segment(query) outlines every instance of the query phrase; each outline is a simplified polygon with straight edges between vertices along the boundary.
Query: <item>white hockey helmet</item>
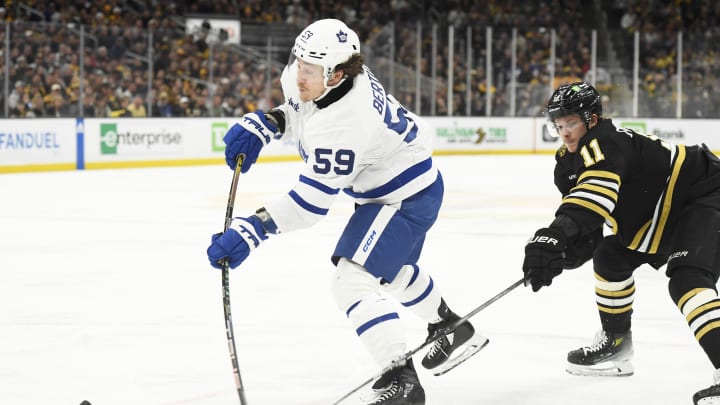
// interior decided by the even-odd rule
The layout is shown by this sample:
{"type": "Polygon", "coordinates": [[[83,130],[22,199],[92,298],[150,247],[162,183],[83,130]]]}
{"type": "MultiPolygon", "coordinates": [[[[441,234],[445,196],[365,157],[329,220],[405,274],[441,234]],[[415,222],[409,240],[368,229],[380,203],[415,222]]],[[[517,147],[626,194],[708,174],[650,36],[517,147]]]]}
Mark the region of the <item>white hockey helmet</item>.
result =
{"type": "Polygon", "coordinates": [[[312,23],[304,29],[295,41],[291,56],[301,59],[305,62],[322,66],[326,85],[328,80],[334,72],[336,66],[345,62],[354,54],[360,53],[360,43],[358,35],[343,22],[336,19],[323,19],[312,23]]]}

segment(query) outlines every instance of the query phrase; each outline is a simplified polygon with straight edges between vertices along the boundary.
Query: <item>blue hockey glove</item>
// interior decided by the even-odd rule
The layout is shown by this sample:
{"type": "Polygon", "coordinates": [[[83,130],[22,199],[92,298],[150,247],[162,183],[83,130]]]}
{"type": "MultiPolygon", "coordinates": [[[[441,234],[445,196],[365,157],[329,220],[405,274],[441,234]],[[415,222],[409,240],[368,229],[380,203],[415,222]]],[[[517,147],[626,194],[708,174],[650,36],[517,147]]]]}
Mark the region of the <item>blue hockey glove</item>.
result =
{"type": "Polygon", "coordinates": [[[211,265],[216,268],[221,269],[224,260],[228,260],[229,267],[234,269],[247,259],[250,253],[259,246],[261,242],[267,239],[261,222],[259,218],[253,215],[247,218],[234,218],[230,226],[226,232],[212,235],[211,243],[207,250],[207,254],[211,265]]]}
{"type": "Polygon", "coordinates": [[[523,270],[525,277],[525,285],[531,284],[534,293],[544,286],[550,286],[553,278],[562,273],[564,262],[564,257],[563,253],[566,246],[566,237],[564,233],[558,229],[554,228],[543,228],[538,230],[530,241],[526,244],[525,251],[525,257],[523,265],[523,270]]]}
{"type": "Polygon", "coordinates": [[[237,163],[237,159],[240,154],[244,154],[245,156],[241,169],[242,174],[247,172],[256,161],[262,148],[268,144],[277,131],[277,127],[267,120],[263,111],[258,110],[252,113],[248,113],[243,116],[239,123],[234,124],[228,131],[222,140],[226,143],[225,158],[229,167],[234,170],[237,163]]]}

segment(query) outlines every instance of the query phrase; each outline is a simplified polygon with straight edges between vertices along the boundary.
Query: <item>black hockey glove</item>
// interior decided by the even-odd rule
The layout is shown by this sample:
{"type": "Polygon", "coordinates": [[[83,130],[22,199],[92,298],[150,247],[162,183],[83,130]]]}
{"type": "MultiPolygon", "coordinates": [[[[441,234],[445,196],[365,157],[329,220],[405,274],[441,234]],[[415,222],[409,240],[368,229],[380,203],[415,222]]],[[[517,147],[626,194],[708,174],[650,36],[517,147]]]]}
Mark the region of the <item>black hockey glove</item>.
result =
{"type": "Polygon", "coordinates": [[[594,251],[600,243],[603,238],[602,227],[591,233],[583,236],[579,238],[575,241],[568,244],[564,253],[564,269],[575,269],[581,266],[593,257],[594,251]]]}
{"type": "Polygon", "coordinates": [[[552,279],[561,273],[563,269],[564,261],[563,253],[566,246],[566,237],[563,232],[555,228],[543,228],[538,230],[530,241],[526,244],[525,251],[525,257],[523,265],[523,270],[525,277],[525,285],[531,284],[533,292],[537,292],[541,287],[551,285],[552,279]]]}

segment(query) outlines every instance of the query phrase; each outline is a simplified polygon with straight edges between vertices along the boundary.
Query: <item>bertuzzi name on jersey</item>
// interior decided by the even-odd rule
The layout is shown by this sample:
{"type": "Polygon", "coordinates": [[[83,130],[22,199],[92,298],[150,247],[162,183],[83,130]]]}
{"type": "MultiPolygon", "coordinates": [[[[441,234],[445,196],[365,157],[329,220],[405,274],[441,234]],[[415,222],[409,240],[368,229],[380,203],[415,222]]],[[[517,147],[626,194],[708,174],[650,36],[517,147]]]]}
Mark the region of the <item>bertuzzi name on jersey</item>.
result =
{"type": "Polygon", "coordinates": [[[328,211],[338,191],[344,190],[360,204],[372,203],[396,204],[426,188],[438,178],[437,168],[432,164],[432,137],[418,117],[406,109],[391,95],[386,92],[381,84],[366,67],[364,72],[352,79],[352,86],[342,86],[336,90],[346,92],[339,97],[335,94],[328,95],[336,100],[321,108],[313,101],[301,102],[297,86],[297,66],[293,64],[284,69],[281,79],[285,100],[286,131],[283,136],[295,140],[302,158],[306,163],[301,173],[301,181],[291,192],[293,197],[267,207],[280,229],[284,231],[303,228],[313,224],[328,211]],[[289,105],[291,99],[295,104],[289,105]]]}

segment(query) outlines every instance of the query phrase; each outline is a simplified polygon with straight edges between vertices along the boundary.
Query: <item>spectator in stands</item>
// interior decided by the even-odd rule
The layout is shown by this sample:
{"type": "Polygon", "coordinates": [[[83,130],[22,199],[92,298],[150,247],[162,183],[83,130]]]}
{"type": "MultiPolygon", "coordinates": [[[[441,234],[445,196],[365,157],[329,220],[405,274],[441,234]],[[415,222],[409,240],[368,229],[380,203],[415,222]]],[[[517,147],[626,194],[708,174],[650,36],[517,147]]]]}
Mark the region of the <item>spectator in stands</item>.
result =
{"type": "Polygon", "coordinates": [[[46,116],[45,104],[43,100],[43,95],[39,91],[34,93],[33,94],[29,107],[35,117],[42,117],[46,116]]]}
{"type": "Polygon", "coordinates": [[[191,111],[191,116],[198,117],[205,117],[210,116],[206,104],[207,97],[202,93],[195,96],[195,100],[192,104],[191,111]]]}
{"type": "MultiPolygon", "coordinates": [[[[589,54],[580,47],[589,45],[589,29],[583,29],[583,8],[576,2],[560,0],[564,16],[553,14],[547,2],[480,2],[458,0],[441,3],[394,0],[383,6],[372,2],[333,3],[328,0],[280,0],[239,6],[233,2],[214,0],[192,4],[168,2],[62,2],[62,6],[44,0],[25,2],[22,9],[10,1],[0,11],[0,19],[24,24],[29,20],[45,23],[42,29],[27,31],[23,25],[11,25],[10,67],[9,83],[20,81],[30,85],[38,75],[43,78],[40,87],[44,97],[53,83],[60,83],[66,100],[70,99],[71,79],[80,73],[94,91],[101,91],[102,85],[89,79],[93,74],[111,78],[113,90],[119,87],[130,89],[131,95],[160,93],[165,85],[170,94],[198,95],[194,79],[211,80],[217,94],[225,101],[242,96],[251,101],[235,100],[231,111],[258,103],[260,98],[271,105],[278,101],[264,94],[265,78],[257,58],[241,54],[231,47],[214,46],[212,64],[205,44],[185,35],[180,16],[193,10],[219,15],[232,15],[249,22],[282,22],[304,26],[312,19],[330,14],[341,16],[358,27],[363,40],[393,31],[387,22],[394,21],[395,61],[407,65],[415,65],[416,20],[407,15],[420,16],[422,31],[420,65],[424,75],[430,76],[432,24],[438,23],[438,83],[443,87],[448,66],[455,66],[455,85],[463,72],[485,65],[485,26],[493,26],[493,87],[509,99],[510,61],[510,28],[518,27],[518,80],[520,87],[540,81],[530,93],[529,106],[516,106],[516,113],[536,111],[536,92],[544,93],[557,84],[535,78],[550,77],[547,65],[551,26],[557,33],[556,54],[566,55],[566,61],[555,68],[556,74],[582,78],[589,68],[589,54]],[[472,27],[473,62],[468,66],[447,60],[445,29],[449,23],[455,26],[456,58],[464,52],[464,26],[472,27]],[[86,30],[85,70],[79,69],[79,26],[86,30]],[[153,56],[153,83],[148,83],[148,62],[141,59],[151,51],[153,56]],[[154,40],[149,50],[148,34],[151,29],[154,40]],[[174,81],[178,79],[185,84],[176,88],[174,81]],[[242,91],[235,92],[238,82],[242,91]]],[[[676,95],[673,89],[675,35],[680,30],[685,31],[685,57],[688,65],[707,64],[699,67],[701,85],[710,88],[720,73],[712,56],[712,46],[719,34],[715,22],[720,18],[712,0],[697,0],[692,2],[663,2],[657,7],[641,7],[637,1],[614,3],[608,7],[618,9],[611,23],[627,32],[641,31],[641,77],[658,74],[671,78],[655,85],[641,97],[657,116],[674,116],[676,95]]],[[[454,86],[454,112],[464,116],[465,92],[454,86]]],[[[720,116],[715,98],[720,92],[710,91],[710,108],[703,108],[701,114],[712,117],[720,116]]],[[[421,112],[429,112],[431,92],[423,90],[421,112]]],[[[686,88],[685,99],[699,103],[705,99],[686,88]]],[[[388,57],[391,49],[386,40],[385,46],[378,57],[388,57]]],[[[483,79],[472,78],[471,89],[485,84],[483,79]]],[[[120,102],[107,95],[105,102],[117,108],[120,102]]],[[[471,112],[478,110],[475,94],[471,93],[471,112]]],[[[699,108],[683,106],[683,111],[696,115],[699,108]]],[[[448,103],[444,91],[437,103],[448,103]]],[[[19,99],[8,97],[8,108],[19,99]]],[[[493,104],[493,115],[504,108],[493,104]]],[[[515,102],[526,102],[518,92],[515,102]]],[[[52,97],[48,97],[45,104],[52,104],[52,97]]],[[[273,71],[273,81],[280,74],[273,71]]],[[[409,88],[396,89],[398,94],[409,88]]]]}
{"type": "Polygon", "coordinates": [[[95,92],[91,91],[86,91],[83,98],[83,108],[81,116],[90,118],[91,117],[103,116],[96,114],[95,105],[96,103],[95,92]]]}
{"type": "Polygon", "coordinates": [[[123,96],[119,97],[119,108],[113,109],[110,113],[110,117],[117,118],[121,118],[132,117],[132,113],[128,108],[130,104],[130,98],[124,94],[123,96]]]}
{"type": "Polygon", "coordinates": [[[130,112],[132,117],[147,117],[147,113],[144,102],[143,98],[140,96],[135,96],[131,104],[127,108],[130,112]]]}
{"type": "Polygon", "coordinates": [[[46,116],[51,117],[58,118],[62,117],[66,118],[71,117],[77,117],[77,109],[75,105],[66,103],[62,96],[58,95],[52,95],[52,103],[47,112],[46,116]]]}
{"type": "Polygon", "coordinates": [[[163,91],[158,96],[157,102],[153,108],[153,117],[172,117],[177,115],[172,105],[170,102],[168,93],[163,91]]]}
{"type": "Polygon", "coordinates": [[[34,114],[31,109],[29,109],[26,103],[22,102],[18,102],[15,107],[10,112],[10,118],[33,118],[34,114]]]}
{"type": "Polygon", "coordinates": [[[224,116],[224,112],[222,106],[222,98],[219,94],[215,94],[212,98],[211,104],[207,112],[207,116],[212,117],[220,117],[224,116]]]}
{"type": "Polygon", "coordinates": [[[182,96],[179,101],[179,105],[178,116],[187,117],[192,116],[192,109],[190,103],[190,99],[186,96],[182,96]]]}
{"type": "Polygon", "coordinates": [[[15,82],[14,88],[8,97],[8,109],[15,109],[22,98],[22,96],[25,92],[25,84],[21,79],[15,82]]]}
{"type": "Polygon", "coordinates": [[[108,104],[107,98],[104,94],[100,93],[95,93],[95,103],[94,105],[95,117],[109,117],[110,112],[111,110],[108,104]]]}
{"type": "Polygon", "coordinates": [[[59,97],[64,99],[65,97],[62,90],[62,86],[58,83],[55,83],[51,85],[51,91],[49,95],[52,99],[59,97]]]}

